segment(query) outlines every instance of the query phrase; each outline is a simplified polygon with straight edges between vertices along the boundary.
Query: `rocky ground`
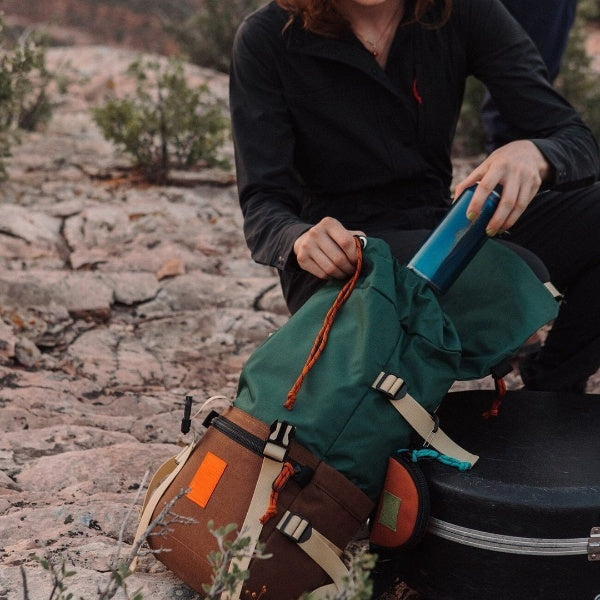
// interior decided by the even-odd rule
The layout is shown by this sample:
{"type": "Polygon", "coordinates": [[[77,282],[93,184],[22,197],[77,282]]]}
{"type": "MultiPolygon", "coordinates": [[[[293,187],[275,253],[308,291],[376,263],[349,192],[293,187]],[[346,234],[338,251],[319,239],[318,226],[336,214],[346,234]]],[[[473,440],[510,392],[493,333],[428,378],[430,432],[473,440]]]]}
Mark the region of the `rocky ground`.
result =
{"type": "MultiPolygon", "coordinates": [[[[218,393],[232,400],[241,366],[254,347],[288,318],[273,272],[252,263],[240,234],[241,222],[231,173],[207,172],[186,177],[182,186],[152,187],[132,182],[124,168],[129,163],[104,141],[87,111],[115,86],[124,85],[123,72],[135,54],[98,47],[50,51],[49,63],[60,64],[73,81],[68,94],[62,97],[47,131],[25,135],[9,163],[9,180],[0,190],[0,599],[22,599],[20,565],[26,569],[30,600],[48,599],[52,582],[32,558],[36,555],[68,560],[77,572],[70,586],[76,597],[92,598],[114,553],[121,526],[147,469],[154,469],[177,449],[184,396],[191,393],[199,403],[218,393]]],[[[132,588],[143,587],[146,598],[188,598],[192,593],[148,559],[132,579],[132,588]]],[[[226,99],[227,79],[208,71],[194,70],[193,77],[208,79],[215,94],[226,99]]],[[[125,525],[124,544],[131,543],[136,516],[125,525]]]]}
{"type": "MultiPolygon", "coordinates": [[[[43,556],[68,563],[77,574],[68,579],[74,597],[95,598],[97,587],[107,580],[107,569],[121,536],[125,554],[135,532],[137,514],[125,520],[137,498],[143,475],[175,452],[183,438],[179,430],[184,396],[190,394],[200,403],[217,394],[226,397],[215,402],[222,407],[234,397],[240,368],[257,344],[288,319],[274,272],[251,262],[243,238],[232,173],[204,172],[180,177],[178,186],[151,187],[134,180],[125,168],[129,162],[101,137],[87,110],[111,90],[126,85],[122,75],[134,54],[100,47],[50,50],[50,66],[61,64],[73,81],[67,93],[61,96],[52,121],[45,132],[26,134],[9,162],[9,180],[0,187],[0,573],[0,600],[24,599],[22,570],[26,575],[29,600],[49,599],[53,581],[34,559],[43,556]]],[[[142,589],[147,599],[192,598],[194,594],[150,557],[145,557],[129,588],[142,589]]],[[[208,80],[214,92],[226,101],[227,78],[198,68],[190,76],[208,80]]],[[[590,387],[600,388],[598,375],[590,387]]],[[[519,386],[516,375],[509,385],[519,386]]]]}

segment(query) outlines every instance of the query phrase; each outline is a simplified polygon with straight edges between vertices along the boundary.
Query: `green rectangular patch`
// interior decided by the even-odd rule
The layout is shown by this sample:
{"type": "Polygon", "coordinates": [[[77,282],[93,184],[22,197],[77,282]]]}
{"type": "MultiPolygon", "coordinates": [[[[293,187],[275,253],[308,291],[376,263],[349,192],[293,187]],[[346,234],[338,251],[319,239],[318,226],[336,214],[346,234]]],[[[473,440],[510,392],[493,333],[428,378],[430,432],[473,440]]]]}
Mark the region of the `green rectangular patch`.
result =
{"type": "Polygon", "coordinates": [[[402,501],[402,499],[394,495],[385,489],[381,498],[382,504],[378,520],[380,524],[395,532],[396,530],[398,515],[402,501]]]}

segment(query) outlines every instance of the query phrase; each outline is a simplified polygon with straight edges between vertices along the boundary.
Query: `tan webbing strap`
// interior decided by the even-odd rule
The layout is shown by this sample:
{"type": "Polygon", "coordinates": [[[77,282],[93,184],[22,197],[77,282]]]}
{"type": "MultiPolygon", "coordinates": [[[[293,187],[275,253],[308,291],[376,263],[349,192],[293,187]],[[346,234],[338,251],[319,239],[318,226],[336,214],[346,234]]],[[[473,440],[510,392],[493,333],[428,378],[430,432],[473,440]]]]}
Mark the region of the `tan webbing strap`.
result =
{"type": "MultiPolygon", "coordinates": [[[[247,570],[263,527],[260,518],[269,504],[273,482],[281,471],[282,466],[281,462],[265,457],[262,464],[261,469],[245,519],[240,531],[240,535],[251,539],[242,557],[232,560],[228,572],[233,572],[236,568],[242,571],[247,570]]],[[[233,594],[224,591],[221,596],[221,600],[239,599],[244,581],[240,581],[233,594]]]]}
{"type": "Polygon", "coordinates": [[[479,457],[464,449],[448,437],[439,426],[436,420],[411,396],[407,393],[404,381],[400,378],[388,373],[381,372],[371,387],[387,395],[392,405],[421,437],[425,440],[425,443],[441,453],[463,462],[468,462],[473,466],[477,461],[479,457]]]}
{"type": "MultiPolygon", "coordinates": [[[[273,423],[263,451],[264,456],[260,471],[244,522],[240,530],[241,536],[250,537],[250,542],[243,556],[231,561],[228,571],[230,574],[236,569],[243,571],[248,568],[258,542],[263,525],[260,519],[269,505],[273,483],[282,470],[282,463],[285,459],[288,447],[294,435],[295,428],[287,423],[278,421],[273,423]]],[[[244,581],[239,581],[233,594],[224,591],[221,595],[221,600],[236,600],[240,597],[244,581]]]]}
{"type": "Polygon", "coordinates": [[[425,441],[425,443],[441,453],[462,462],[468,462],[473,466],[477,461],[479,457],[471,453],[464,449],[447,436],[437,423],[425,409],[413,398],[408,393],[404,397],[397,400],[391,400],[392,405],[421,436],[425,441]]]}
{"type": "Polygon", "coordinates": [[[276,528],[284,535],[297,543],[299,547],[319,565],[331,578],[339,592],[344,588],[344,578],[348,578],[348,570],[340,557],[343,552],[311,526],[309,522],[297,513],[286,511],[276,528]]]}
{"type": "MultiPolygon", "coordinates": [[[[157,505],[169,486],[186,463],[197,443],[193,442],[181,450],[179,454],[171,458],[161,465],[151,480],[143,504],[142,512],[136,533],[134,539],[133,545],[135,546],[150,524],[152,517],[157,505]]],[[[128,569],[133,572],[136,568],[138,560],[136,556],[128,569]]]]}

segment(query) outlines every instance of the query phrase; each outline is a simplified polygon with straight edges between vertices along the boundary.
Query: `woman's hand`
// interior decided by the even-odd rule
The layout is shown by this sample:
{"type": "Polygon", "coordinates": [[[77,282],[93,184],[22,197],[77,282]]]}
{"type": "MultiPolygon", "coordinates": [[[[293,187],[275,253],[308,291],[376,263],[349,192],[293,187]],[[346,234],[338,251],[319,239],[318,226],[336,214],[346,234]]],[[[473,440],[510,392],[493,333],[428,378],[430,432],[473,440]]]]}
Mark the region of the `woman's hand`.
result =
{"type": "Polygon", "coordinates": [[[506,144],[492,153],[467,177],[456,186],[455,194],[457,198],[464,189],[479,182],[467,211],[468,216],[473,220],[479,215],[485,199],[498,184],[502,185],[502,193],[500,202],[485,231],[491,236],[509,229],[517,220],[529,204],[550,172],[550,165],[536,146],[529,140],[520,140],[506,144]]]}
{"type": "Polygon", "coordinates": [[[296,239],[293,247],[299,266],[320,279],[345,279],[354,273],[357,260],[356,246],[354,239],[355,235],[366,235],[362,232],[347,230],[339,221],[327,216],[296,239]]]}

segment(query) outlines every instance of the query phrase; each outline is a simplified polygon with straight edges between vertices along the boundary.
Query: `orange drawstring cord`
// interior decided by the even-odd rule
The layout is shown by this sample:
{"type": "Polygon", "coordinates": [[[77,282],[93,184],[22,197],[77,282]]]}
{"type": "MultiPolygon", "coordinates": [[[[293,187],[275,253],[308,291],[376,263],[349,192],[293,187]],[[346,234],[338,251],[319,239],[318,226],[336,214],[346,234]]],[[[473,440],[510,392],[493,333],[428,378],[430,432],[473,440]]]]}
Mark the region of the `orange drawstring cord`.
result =
{"type": "Polygon", "coordinates": [[[340,291],[333,304],[326,315],[322,326],[316,337],[315,341],[303,368],[298,378],[288,393],[287,399],[283,406],[289,410],[292,410],[296,400],[297,395],[302,385],[305,378],[324,349],[334,320],[338,312],[353,290],[359,277],[362,266],[362,248],[360,240],[356,237],[355,239],[357,251],[357,262],[355,272],[340,291]]]}
{"type": "Polygon", "coordinates": [[[494,377],[494,382],[497,395],[493,401],[491,407],[486,411],[481,414],[484,419],[488,419],[491,417],[497,417],[499,413],[500,406],[505,395],[507,390],[506,388],[506,384],[503,378],[498,378],[494,377]]]}
{"type": "Polygon", "coordinates": [[[281,471],[275,480],[272,485],[272,490],[270,496],[270,503],[264,515],[260,518],[260,522],[264,524],[277,514],[277,502],[281,491],[289,479],[294,473],[294,469],[291,463],[285,462],[282,467],[281,471]]]}

